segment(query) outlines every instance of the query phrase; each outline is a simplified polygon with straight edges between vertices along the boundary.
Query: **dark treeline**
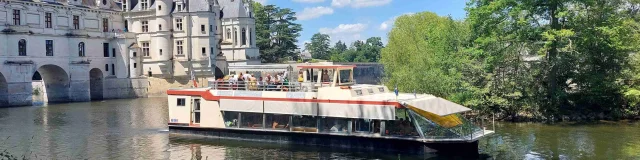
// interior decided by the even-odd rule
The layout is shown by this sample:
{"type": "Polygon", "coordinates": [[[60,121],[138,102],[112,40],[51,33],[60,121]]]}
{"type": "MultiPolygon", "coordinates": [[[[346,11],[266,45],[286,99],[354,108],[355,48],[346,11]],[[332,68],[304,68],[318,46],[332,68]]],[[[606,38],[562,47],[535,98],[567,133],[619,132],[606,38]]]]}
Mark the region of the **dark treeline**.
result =
{"type": "Polygon", "coordinates": [[[636,54],[640,46],[639,0],[473,0],[467,3],[467,17],[463,20],[456,20],[427,12],[399,17],[389,35],[389,43],[382,50],[380,62],[384,64],[387,77],[386,85],[391,87],[397,84],[401,91],[412,92],[414,88],[419,92],[432,94],[452,100],[486,114],[496,113],[499,117],[508,120],[555,120],[568,118],[574,120],[637,118],[640,110],[640,56],[636,54]]]}

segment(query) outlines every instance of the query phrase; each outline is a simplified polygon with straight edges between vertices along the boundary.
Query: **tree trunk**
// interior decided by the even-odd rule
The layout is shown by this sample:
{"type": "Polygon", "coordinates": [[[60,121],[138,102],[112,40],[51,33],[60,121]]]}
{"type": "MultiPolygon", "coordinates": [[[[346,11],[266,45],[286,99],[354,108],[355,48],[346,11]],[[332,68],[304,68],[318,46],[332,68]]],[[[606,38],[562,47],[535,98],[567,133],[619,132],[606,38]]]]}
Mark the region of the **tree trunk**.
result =
{"type": "MultiPolygon", "coordinates": [[[[557,109],[558,105],[557,88],[557,74],[558,68],[557,63],[558,49],[557,51],[558,39],[553,39],[551,44],[551,48],[549,48],[548,53],[548,62],[551,67],[548,74],[548,94],[549,104],[551,108],[557,109]]],[[[551,18],[550,22],[552,31],[556,31],[560,30],[560,28],[557,16],[558,2],[551,1],[549,5],[549,14],[551,18]]]]}

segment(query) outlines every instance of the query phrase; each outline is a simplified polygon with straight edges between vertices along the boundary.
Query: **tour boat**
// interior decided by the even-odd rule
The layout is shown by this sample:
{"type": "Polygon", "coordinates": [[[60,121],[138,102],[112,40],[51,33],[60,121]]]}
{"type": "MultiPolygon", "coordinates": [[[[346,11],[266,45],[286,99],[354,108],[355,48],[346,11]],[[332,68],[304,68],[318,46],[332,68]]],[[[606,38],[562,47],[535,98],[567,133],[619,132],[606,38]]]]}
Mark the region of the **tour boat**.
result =
{"type": "Polygon", "coordinates": [[[355,65],[302,65],[297,67],[301,73],[298,78],[291,78],[294,82],[272,83],[268,84],[254,81],[226,81],[222,80],[210,81],[208,88],[168,89],[169,129],[171,133],[204,135],[209,137],[272,143],[310,145],[349,149],[391,151],[419,153],[432,152],[478,154],[478,140],[493,133],[493,131],[482,128],[461,115],[472,110],[463,106],[432,95],[411,93],[398,93],[397,89],[391,90],[383,85],[373,85],[355,84],[353,74],[355,65]]]}

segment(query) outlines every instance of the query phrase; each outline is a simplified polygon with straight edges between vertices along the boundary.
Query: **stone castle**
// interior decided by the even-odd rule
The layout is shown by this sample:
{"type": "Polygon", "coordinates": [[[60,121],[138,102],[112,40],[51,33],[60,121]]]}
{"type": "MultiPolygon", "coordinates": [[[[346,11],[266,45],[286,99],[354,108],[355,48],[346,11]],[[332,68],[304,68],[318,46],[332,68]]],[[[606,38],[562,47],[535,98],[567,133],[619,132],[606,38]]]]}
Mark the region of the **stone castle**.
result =
{"type": "Polygon", "coordinates": [[[187,78],[194,74],[200,77],[207,77],[213,74],[212,65],[221,57],[231,65],[260,64],[259,52],[256,46],[255,25],[252,10],[252,2],[247,0],[0,0],[0,106],[9,106],[32,105],[34,94],[43,94],[47,102],[89,101],[93,99],[146,97],[150,83],[146,77],[153,77],[163,79],[187,78]],[[34,85],[43,87],[34,90],[34,85]]]}

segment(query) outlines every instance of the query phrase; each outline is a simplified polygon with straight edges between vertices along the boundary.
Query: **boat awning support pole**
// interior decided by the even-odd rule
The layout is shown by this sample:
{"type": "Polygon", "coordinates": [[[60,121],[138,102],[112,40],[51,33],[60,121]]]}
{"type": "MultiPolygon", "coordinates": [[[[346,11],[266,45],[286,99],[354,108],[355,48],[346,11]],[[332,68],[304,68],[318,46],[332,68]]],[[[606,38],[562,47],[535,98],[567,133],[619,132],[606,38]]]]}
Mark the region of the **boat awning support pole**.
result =
{"type": "MultiPolygon", "coordinates": [[[[415,127],[418,132],[418,133],[420,136],[420,137],[424,139],[425,138],[424,133],[423,133],[421,128],[418,123],[416,119],[417,118],[413,116],[414,114],[409,114],[409,116],[413,121],[415,127]]],[[[413,111],[409,110],[408,108],[407,110],[408,112],[412,112],[413,113],[413,111]]]]}

